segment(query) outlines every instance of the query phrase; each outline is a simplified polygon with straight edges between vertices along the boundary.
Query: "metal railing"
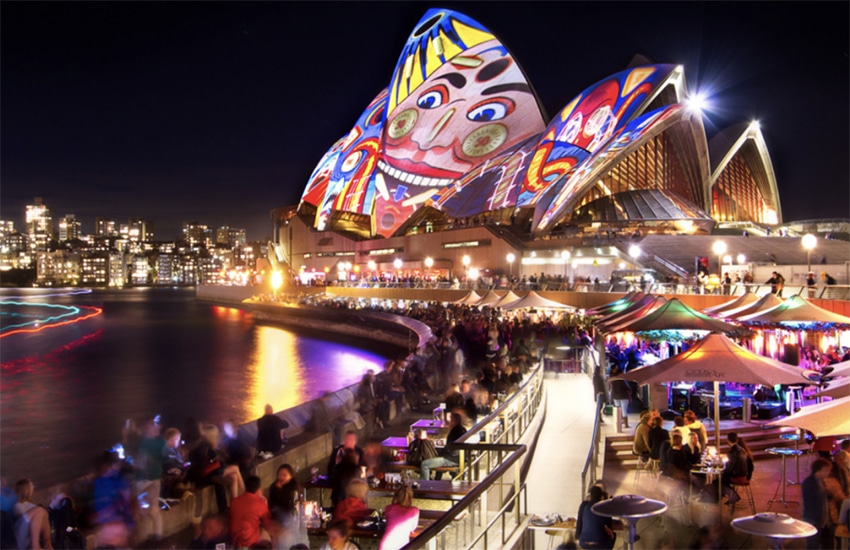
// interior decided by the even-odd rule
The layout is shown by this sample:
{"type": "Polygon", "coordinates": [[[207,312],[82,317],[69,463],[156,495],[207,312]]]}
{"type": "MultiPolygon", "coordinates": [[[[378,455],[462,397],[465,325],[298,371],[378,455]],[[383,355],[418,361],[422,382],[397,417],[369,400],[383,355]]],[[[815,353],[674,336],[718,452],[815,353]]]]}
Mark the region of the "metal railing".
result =
{"type": "Polygon", "coordinates": [[[596,409],[596,413],[590,446],[586,460],[581,473],[582,499],[588,493],[589,489],[597,480],[596,476],[598,472],[599,464],[599,448],[601,441],[601,435],[600,424],[602,409],[605,403],[605,397],[603,393],[597,394],[596,409]]]}

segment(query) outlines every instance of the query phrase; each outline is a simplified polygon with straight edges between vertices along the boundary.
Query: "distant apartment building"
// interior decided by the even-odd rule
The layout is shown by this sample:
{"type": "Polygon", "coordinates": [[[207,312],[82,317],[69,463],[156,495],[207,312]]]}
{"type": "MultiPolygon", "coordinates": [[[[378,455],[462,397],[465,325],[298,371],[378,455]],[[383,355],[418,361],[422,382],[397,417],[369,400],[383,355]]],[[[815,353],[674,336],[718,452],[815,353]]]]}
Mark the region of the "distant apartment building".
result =
{"type": "Polygon", "coordinates": [[[113,220],[102,217],[97,217],[95,220],[95,236],[100,237],[114,237],[118,236],[115,223],[113,220]]]}
{"type": "Polygon", "coordinates": [[[144,255],[133,255],[130,264],[130,284],[135,285],[147,285],[151,284],[151,271],[148,257],[144,255]]]}
{"type": "Polygon", "coordinates": [[[81,229],[81,223],[74,214],[67,214],[59,220],[59,241],[62,242],[81,238],[80,237],[81,229]]]}
{"type": "Polygon", "coordinates": [[[136,218],[131,218],[127,224],[121,224],[119,228],[119,234],[122,239],[135,243],[152,241],[154,237],[153,230],[153,221],[136,218]]]}
{"type": "Polygon", "coordinates": [[[175,285],[179,284],[179,256],[175,254],[162,252],[157,255],[156,264],[157,278],[156,283],[159,285],[175,285]]]}
{"type": "Polygon", "coordinates": [[[196,285],[199,280],[199,274],[198,259],[197,255],[189,254],[184,254],[179,256],[178,267],[178,284],[185,285],[196,285]]]}
{"type": "Polygon", "coordinates": [[[235,228],[228,226],[223,226],[215,230],[216,232],[215,245],[228,245],[232,247],[244,247],[246,243],[246,233],[245,229],[235,228]]]}
{"type": "Polygon", "coordinates": [[[212,232],[207,226],[195,221],[183,222],[182,229],[182,234],[183,240],[187,242],[191,248],[208,247],[212,245],[212,232]]]}
{"type": "Polygon", "coordinates": [[[59,250],[52,252],[40,252],[37,257],[37,281],[40,286],[73,286],[79,284],[81,279],[81,261],[79,252],[72,252],[65,250],[59,250]]]}
{"type": "Polygon", "coordinates": [[[116,251],[109,252],[109,267],[108,265],[109,275],[108,286],[119,288],[126,286],[128,280],[127,273],[127,258],[123,253],[116,251]]]}
{"type": "Polygon", "coordinates": [[[0,220],[0,243],[4,242],[6,238],[10,235],[15,232],[14,223],[13,221],[0,220]]]}
{"type": "Polygon", "coordinates": [[[109,282],[109,254],[105,252],[92,252],[88,251],[82,253],[80,283],[86,286],[106,286],[109,282]]]}
{"type": "Polygon", "coordinates": [[[34,197],[34,204],[26,205],[25,221],[26,219],[26,230],[30,252],[33,257],[38,253],[48,250],[49,243],[54,237],[54,230],[52,212],[43,202],[42,197],[34,197]]]}

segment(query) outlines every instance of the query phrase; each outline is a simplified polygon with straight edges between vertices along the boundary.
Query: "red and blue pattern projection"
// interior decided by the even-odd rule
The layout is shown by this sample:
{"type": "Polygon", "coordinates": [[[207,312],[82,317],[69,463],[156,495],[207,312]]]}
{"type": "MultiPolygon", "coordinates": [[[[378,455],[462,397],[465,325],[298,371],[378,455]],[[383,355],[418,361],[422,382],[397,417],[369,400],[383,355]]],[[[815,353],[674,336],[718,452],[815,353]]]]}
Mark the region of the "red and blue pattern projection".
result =
{"type": "Polygon", "coordinates": [[[538,99],[509,51],[483,25],[456,11],[432,9],[425,13],[406,42],[388,87],[371,102],[349,134],[337,142],[315,167],[301,201],[317,207],[315,226],[321,230],[333,227],[332,213],[339,210],[371,216],[372,236],[392,236],[422,207],[427,205],[454,217],[467,217],[498,209],[535,206],[538,210],[536,218],[549,220],[556,209],[539,204],[554,196],[563,200],[565,187],[575,180],[573,176],[646,108],[657,90],[673,72],[674,65],[657,65],[632,68],[598,82],[574,98],[547,126],[538,99]]]}

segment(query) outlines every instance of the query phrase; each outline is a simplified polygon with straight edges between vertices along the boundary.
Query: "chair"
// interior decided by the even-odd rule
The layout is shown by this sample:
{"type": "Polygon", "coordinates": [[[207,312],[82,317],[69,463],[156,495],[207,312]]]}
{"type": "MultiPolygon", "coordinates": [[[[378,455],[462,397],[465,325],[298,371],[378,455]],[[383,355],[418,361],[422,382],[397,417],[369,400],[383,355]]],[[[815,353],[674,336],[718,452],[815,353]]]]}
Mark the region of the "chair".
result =
{"type": "Polygon", "coordinates": [[[639,486],[641,474],[644,473],[652,477],[653,473],[652,469],[653,467],[651,460],[648,453],[639,455],[635,474],[634,483],[635,489],[639,486]]]}
{"type": "Polygon", "coordinates": [[[756,514],[756,509],[754,496],[752,490],[750,481],[745,479],[736,478],[736,479],[730,481],[731,487],[741,496],[741,500],[730,505],[730,512],[731,516],[734,516],[735,508],[739,503],[743,504],[748,502],[751,510],[751,514],[756,514]]]}

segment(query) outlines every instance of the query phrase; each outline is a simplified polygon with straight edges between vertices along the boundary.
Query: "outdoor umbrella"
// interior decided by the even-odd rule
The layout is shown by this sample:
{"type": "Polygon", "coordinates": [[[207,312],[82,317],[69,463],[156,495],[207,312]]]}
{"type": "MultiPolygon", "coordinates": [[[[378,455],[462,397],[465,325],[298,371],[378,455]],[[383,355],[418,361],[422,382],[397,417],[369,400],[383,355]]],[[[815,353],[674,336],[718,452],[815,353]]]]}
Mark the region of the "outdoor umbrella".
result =
{"type": "Polygon", "coordinates": [[[464,304],[471,305],[475,303],[481,299],[481,295],[478,295],[474,290],[469,292],[465,297],[451,303],[456,304],[464,304]]]}
{"type": "Polygon", "coordinates": [[[722,318],[735,320],[740,316],[742,316],[764,311],[771,309],[783,303],[783,300],[774,294],[770,293],[763,296],[757,301],[747,306],[745,306],[723,311],[722,318]]]}
{"type": "Polygon", "coordinates": [[[802,369],[756,354],[740,346],[722,334],[711,333],[684,352],[649,366],[642,367],[611,378],[635,381],[642,385],[646,384],[685,381],[714,383],[714,406],[715,442],[719,449],[719,401],[718,397],[720,381],[767,385],[771,386],[779,384],[805,384],[811,382],[805,377],[802,369]]]}
{"type": "Polygon", "coordinates": [[[801,296],[796,295],[787,299],[780,305],[769,310],[754,314],[736,317],[739,322],[755,325],[788,326],[832,325],[850,329],[850,318],[816,306],[801,296]]]}
{"type": "Polygon", "coordinates": [[[513,303],[517,301],[521,298],[512,291],[508,291],[499,301],[495,303],[492,307],[502,308],[513,303]]]}
{"type": "Polygon", "coordinates": [[[586,311],[587,316],[601,316],[616,312],[621,311],[644,296],[644,293],[637,291],[631,291],[619,299],[586,311]]]}
{"type": "Polygon", "coordinates": [[[486,306],[492,306],[498,302],[502,298],[499,294],[492,290],[489,290],[481,299],[474,304],[479,307],[486,306]]]}
{"type": "Polygon", "coordinates": [[[819,404],[806,406],[796,413],[792,415],[770,423],[769,425],[784,426],[790,426],[804,429],[811,432],[817,437],[838,436],[850,434],[850,396],[819,404]]]}
{"type": "Polygon", "coordinates": [[[728,333],[745,330],[741,327],[711,318],[689,307],[676,298],[672,298],[653,312],[634,320],[604,327],[606,332],[620,332],[624,331],[639,332],[673,330],[698,330],[728,333]]]}
{"type": "MultiPolygon", "coordinates": [[[[830,397],[836,399],[844,397],[850,397],[850,378],[842,378],[830,383],[828,387],[815,394],[815,397],[830,397]]],[[[847,414],[850,414],[849,410],[847,414]]]]}
{"type": "Polygon", "coordinates": [[[722,316],[723,312],[747,306],[759,300],[759,298],[754,292],[747,292],[737,298],[728,302],[702,310],[704,313],[722,316]]]}
{"type": "Polygon", "coordinates": [[[634,319],[647,314],[657,309],[668,300],[662,296],[659,296],[647,294],[621,311],[607,315],[595,321],[595,324],[601,328],[634,319]]]}
{"type": "Polygon", "coordinates": [[[547,299],[541,296],[534,291],[529,291],[529,293],[524,297],[503,307],[506,310],[511,310],[525,308],[561,309],[573,309],[572,306],[569,306],[556,301],[547,299]]]}

